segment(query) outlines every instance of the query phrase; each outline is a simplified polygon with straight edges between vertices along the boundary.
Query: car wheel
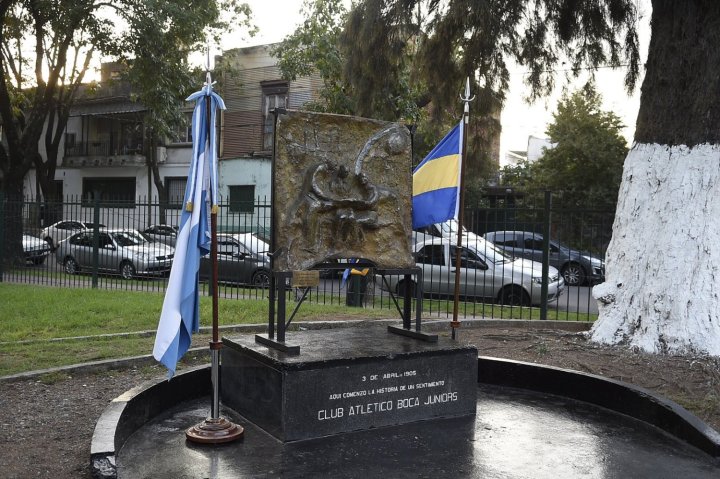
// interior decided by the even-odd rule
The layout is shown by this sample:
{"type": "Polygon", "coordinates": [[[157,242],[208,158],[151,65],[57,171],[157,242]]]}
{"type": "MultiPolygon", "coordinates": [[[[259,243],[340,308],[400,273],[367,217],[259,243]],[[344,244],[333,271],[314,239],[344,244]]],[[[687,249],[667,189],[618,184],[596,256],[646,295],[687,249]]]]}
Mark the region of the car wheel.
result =
{"type": "Polygon", "coordinates": [[[403,280],[398,283],[397,288],[397,293],[399,297],[405,297],[405,293],[407,288],[409,288],[409,292],[411,297],[415,297],[416,293],[415,284],[412,280],[407,283],[403,280]]]}
{"type": "Polygon", "coordinates": [[[32,263],[35,265],[40,265],[44,263],[45,257],[38,257],[32,259],[32,263]]]}
{"type": "Polygon", "coordinates": [[[515,285],[511,285],[503,288],[499,295],[499,302],[505,305],[516,306],[530,306],[530,298],[527,292],[522,287],[515,285]]]}
{"type": "Polygon", "coordinates": [[[586,275],[584,269],[580,264],[576,263],[569,263],[564,265],[561,272],[566,284],[570,286],[579,286],[585,283],[586,279],[586,275]]]}
{"type": "Polygon", "coordinates": [[[77,263],[73,257],[66,257],[63,263],[64,269],[64,271],[68,274],[72,274],[70,275],[76,274],[79,270],[78,264],[77,263]]]}
{"type": "Polygon", "coordinates": [[[263,289],[269,288],[270,284],[270,276],[268,271],[264,270],[260,270],[255,272],[252,278],[252,286],[259,288],[265,288],[263,289]]]}
{"type": "Polygon", "coordinates": [[[122,278],[128,280],[133,278],[136,274],[136,270],[134,266],[131,262],[125,261],[120,266],[120,274],[122,278]]]}

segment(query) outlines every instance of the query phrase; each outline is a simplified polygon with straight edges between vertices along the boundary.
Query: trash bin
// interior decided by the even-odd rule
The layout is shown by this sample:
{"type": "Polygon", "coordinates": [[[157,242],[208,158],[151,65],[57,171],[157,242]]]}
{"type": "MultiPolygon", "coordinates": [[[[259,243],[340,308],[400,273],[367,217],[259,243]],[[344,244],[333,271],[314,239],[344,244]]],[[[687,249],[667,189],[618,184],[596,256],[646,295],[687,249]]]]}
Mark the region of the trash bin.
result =
{"type": "Polygon", "coordinates": [[[353,307],[363,307],[367,291],[367,269],[360,271],[355,269],[351,269],[347,284],[346,295],[346,305],[353,307]]]}

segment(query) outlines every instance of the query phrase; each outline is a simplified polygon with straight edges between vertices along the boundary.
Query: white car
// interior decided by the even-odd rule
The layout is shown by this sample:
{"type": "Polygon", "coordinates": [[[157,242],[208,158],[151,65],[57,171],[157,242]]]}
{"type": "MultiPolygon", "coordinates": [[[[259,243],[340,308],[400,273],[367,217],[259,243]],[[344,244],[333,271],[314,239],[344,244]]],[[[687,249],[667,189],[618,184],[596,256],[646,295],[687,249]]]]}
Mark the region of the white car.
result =
{"type": "MultiPolygon", "coordinates": [[[[43,229],[41,232],[41,238],[45,240],[52,249],[56,249],[59,243],[72,235],[81,231],[94,230],[95,224],[91,222],[68,220],[60,221],[43,229]]],[[[98,224],[98,228],[105,228],[104,224],[98,224]]]]}
{"type": "Polygon", "coordinates": [[[47,242],[37,237],[25,234],[22,234],[22,240],[23,250],[25,259],[27,262],[31,262],[36,265],[39,265],[43,263],[50,252],[51,249],[47,242]]]}
{"type": "MultiPolygon", "coordinates": [[[[460,295],[466,298],[480,298],[504,304],[527,306],[541,304],[542,264],[525,259],[514,259],[491,243],[475,235],[475,240],[461,246],[460,295]]],[[[414,245],[414,251],[417,266],[422,267],[423,293],[438,296],[450,296],[454,294],[455,276],[455,261],[457,249],[455,241],[447,238],[432,237],[414,245]]],[[[548,276],[548,301],[558,300],[564,289],[564,280],[556,268],[550,267],[548,276]]],[[[406,285],[402,276],[391,276],[386,278],[392,291],[402,296],[409,285],[414,292],[415,284],[406,285]]]]}

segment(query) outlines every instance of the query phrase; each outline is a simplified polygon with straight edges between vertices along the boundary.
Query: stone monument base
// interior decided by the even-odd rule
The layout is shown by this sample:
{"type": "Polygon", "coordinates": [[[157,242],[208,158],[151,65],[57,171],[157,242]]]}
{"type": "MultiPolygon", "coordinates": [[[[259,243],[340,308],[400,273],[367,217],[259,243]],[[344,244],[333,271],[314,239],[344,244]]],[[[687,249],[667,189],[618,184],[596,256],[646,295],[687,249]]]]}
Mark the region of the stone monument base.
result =
{"type": "Polygon", "coordinates": [[[300,355],[292,355],[260,345],[252,336],[223,338],[221,377],[221,399],[223,403],[282,441],[294,441],[430,419],[474,415],[476,408],[478,349],[441,337],[437,343],[430,343],[389,333],[385,328],[375,328],[305,331],[292,333],[292,341],[300,346],[300,355]]]}

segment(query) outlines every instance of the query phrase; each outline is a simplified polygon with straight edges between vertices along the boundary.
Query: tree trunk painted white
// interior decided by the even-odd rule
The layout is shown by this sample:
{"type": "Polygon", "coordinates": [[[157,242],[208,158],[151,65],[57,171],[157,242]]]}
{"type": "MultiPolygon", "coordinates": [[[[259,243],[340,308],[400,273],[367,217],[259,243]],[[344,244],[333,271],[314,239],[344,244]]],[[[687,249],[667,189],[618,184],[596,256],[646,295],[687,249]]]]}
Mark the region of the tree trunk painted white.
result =
{"type": "Polygon", "coordinates": [[[593,288],[593,296],[599,301],[600,315],[590,333],[590,340],[607,344],[622,344],[655,353],[720,355],[720,144],[702,144],[691,147],[640,143],[633,146],[626,159],[611,240],[606,256],[606,282],[593,288]]]}

